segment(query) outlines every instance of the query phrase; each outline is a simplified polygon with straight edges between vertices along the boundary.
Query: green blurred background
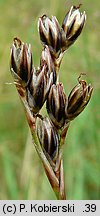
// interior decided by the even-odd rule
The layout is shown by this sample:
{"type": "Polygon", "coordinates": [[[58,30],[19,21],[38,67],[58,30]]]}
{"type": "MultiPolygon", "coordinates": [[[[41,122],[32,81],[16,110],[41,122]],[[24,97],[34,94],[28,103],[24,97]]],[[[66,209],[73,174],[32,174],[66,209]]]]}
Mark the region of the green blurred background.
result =
{"type": "Polygon", "coordinates": [[[34,148],[29,130],[22,107],[22,105],[19,99],[15,86],[5,84],[8,82],[13,82],[9,67],[10,55],[10,48],[12,43],[13,37],[18,36],[23,41],[32,44],[34,63],[36,67],[39,65],[39,60],[42,48],[39,38],[37,26],[38,17],[44,14],[52,15],[56,15],[61,25],[65,13],[69,10],[70,6],[81,3],[83,4],[81,11],[85,10],[87,14],[87,22],[82,34],[74,45],[68,50],[63,59],[60,71],[60,81],[62,81],[65,87],[65,90],[67,95],[76,83],[78,75],[82,72],[86,73],[86,79],[91,82],[94,88],[92,99],[83,113],[72,122],[66,141],[64,152],[64,166],[66,190],[68,199],[100,199],[100,1],[96,0],[95,1],[87,0],[80,1],[64,0],[44,0],[40,1],[32,0],[0,0],[0,199],[55,199],[53,192],[45,174],[40,160],[34,148]]]}

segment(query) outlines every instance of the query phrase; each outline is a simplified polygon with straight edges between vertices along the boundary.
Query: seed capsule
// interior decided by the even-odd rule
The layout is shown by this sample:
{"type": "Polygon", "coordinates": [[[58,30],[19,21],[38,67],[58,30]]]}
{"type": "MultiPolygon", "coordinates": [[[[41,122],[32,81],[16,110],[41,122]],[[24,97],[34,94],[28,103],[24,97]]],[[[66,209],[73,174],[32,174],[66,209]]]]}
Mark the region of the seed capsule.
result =
{"type": "Polygon", "coordinates": [[[47,45],[46,45],[42,51],[41,57],[40,59],[40,63],[41,67],[44,63],[45,62],[46,62],[48,69],[49,72],[53,72],[54,78],[54,82],[56,82],[56,75],[55,71],[54,64],[50,51],[47,45]]]}
{"type": "Polygon", "coordinates": [[[67,106],[67,101],[66,96],[64,92],[63,85],[64,84],[60,83],[56,85],[54,84],[53,84],[50,90],[47,100],[47,110],[50,118],[54,124],[57,128],[61,128],[64,125],[65,121],[65,106],[67,106]]]}
{"type": "Polygon", "coordinates": [[[30,79],[31,74],[32,70],[32,58],[31,45],[28,46],[28,45],[21,42],[20,39],[16,38],[14,38],[14,40],[11,50],[11,71],[16,73],[20,78],[21,79],[23,84],[26,85],[27,85],[30,79]]]}
{"type": "Polygon", "coordinates": [[[66,117],[68,120],[72,120],[80,114],[84,109],[88,103],[91,97],[92,91],[93,91],[93,87],[89,84],[89,85],[85,82],[87,81],[81,80],[79,80],[79,84],[78,84],[73,88],[68,97],[68,105],[65,112],[66,112],[66,117]]]}
{"type": "Polygon", "coordinates": [[[47,117],[42,120],[40,118],[37,123],[37,132],[38,138],[42,147],[42,148],[45,154],[45,151],[53,161],[54,160],[55,160],[57,156],[58,152],[58,149],[59,141],[57,132],[54,127],[51,123],[49,119],[47,117]]]}
{"type": "Polygon", "coordinates": [[[38,25],[39,32],[40,34],[40,38],[44,45],[48,45],[49,47],[52,52],[56,52],[56,53],[60,50],[61,46],[60,47],[61,41],[61,33],[60,26],[55,16],[52,16],[52,19],[48,19],[50,18],[45,15],[43,15],[43,16],[39,18],[38,25]]]}
{"type": "Polygon", "coordinates": [[[51,52],[57,59],[62,51],[63,53],[69,46],[73,44],[81,33],[84,26],[86,20],[86,16],[85,12],[81,13],[80,13],[79,9],[80,5],[79,7],[72,6],[71,8],[66,15],[63,21],[62,26],[61,28],[58,21],[53,15],[52,19],[49,19],[49,17],[45,15],[39,18],[38,25],[38,26],[40,37],[41,40],[44,45],[48,45],[51,52]]]}
{"type": "Polygon", "coordinates": [[[64,51],[64,49],[66,50],[69,46],[75,42],[79,35],[80,35],[83,28],[86,20],[86,16],[85,12],[81,13],[80,14],[79,7],[72,6],[68,13],[66,15],[63,21],[62,26],[63,31],[62,32],[62,46],[64,51]]]}
{"type": "Polygon", "coordinates": [[[55,83],[56,79],[56,75],[54,69],[53,62],[51,61],[50,54],[47,49],[46,47],[43,51],[41,58],[40,65],[40,67],[37,71],[34,67],[34,70],[31,77],[30,81],[28,85],[27,92],[27,100],[29,105],[32,109],[33,113],[37,114],[43,105],[46,99],[52,84],[55,83]]]}

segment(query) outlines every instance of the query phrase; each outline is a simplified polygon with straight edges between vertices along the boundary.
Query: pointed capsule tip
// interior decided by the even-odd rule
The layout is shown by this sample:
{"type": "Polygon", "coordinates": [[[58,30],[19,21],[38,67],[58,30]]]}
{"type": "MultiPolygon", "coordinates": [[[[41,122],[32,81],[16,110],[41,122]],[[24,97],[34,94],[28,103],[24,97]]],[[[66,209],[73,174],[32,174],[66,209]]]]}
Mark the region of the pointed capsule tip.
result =
{"type": "Polygon", "coordinates": [[[14,44],[16,47],[18,43],[18,46],[21,46],[22,45],[22,41],[17,37],[14,37],[13,42],[14,40],[14,44]]]}
{"type": "Polygon", "coordinates": [[[77,6],[73,6],[73,9],[77,10],[78,9],[82,6],[82,3],[81,3],[77,6]]]}
{"type": "Polygon", "coordinates": [[[87,74],[85,73],[80,73],[80,74],[77,79],[79,84],[80,83],[82,82],[81,77],[82,76],[87,74]]]}
{"type": "Polygon", "coordinates": [[[45,14],[40,17],[42,19],[47,18],[47,15],[45,14]]]}

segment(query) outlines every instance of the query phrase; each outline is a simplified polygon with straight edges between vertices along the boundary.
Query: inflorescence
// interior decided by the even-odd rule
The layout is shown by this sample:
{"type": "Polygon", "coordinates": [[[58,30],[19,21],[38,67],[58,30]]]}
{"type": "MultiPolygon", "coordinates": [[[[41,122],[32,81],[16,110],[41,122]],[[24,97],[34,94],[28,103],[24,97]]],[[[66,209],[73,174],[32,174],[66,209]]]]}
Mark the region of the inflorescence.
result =
{"type": "Polygon", "coordinates": [[[88,85],[86,81],[79,78],[77,83],[75,87],[71,90],[69,95],[66,96],[63,85],[58,79],[58,75],[61,61],[66,50],[74,43],[81,33],[85,24],[86,18],[85,12],[81,13],[80,14],[79,7],[72,6],[66,15],[63,21],[61,26],[54,15],[51,20],[47,15],[40,16],[38,23],[38,27],[40,38],[43,45],[43,48],[40,60],[40,66],[36,69],[33,64],[31,45],[24,44],[19,38],[14,38],[13,44],[11,50],[11,62],[10,66],[11,70],[18,92],[26,110],[27,119],[31,130],[36,149],[42,160],[46,173],[54,191],[57,191],[59,199],[65,199],[64,182],[62,171],[62,149],[66,135],[70,122],[78,116],[84,109],[90,100],[93,88],[90,84],[88,85]],[[56,180],[53,180],[50,173],[46,167],[43,157],[40,156],[43,154],[50,166],[52,170],[56,180]],[[43,117],[40,112],[45,102],[48,116],[43,117]],[[35,131],[36,136],[41,147],[40,150],[37,144],[34,136],[33,135],[35,131]],[[55,186],[57,182],[58,182],[58,186],[55,186]]]}

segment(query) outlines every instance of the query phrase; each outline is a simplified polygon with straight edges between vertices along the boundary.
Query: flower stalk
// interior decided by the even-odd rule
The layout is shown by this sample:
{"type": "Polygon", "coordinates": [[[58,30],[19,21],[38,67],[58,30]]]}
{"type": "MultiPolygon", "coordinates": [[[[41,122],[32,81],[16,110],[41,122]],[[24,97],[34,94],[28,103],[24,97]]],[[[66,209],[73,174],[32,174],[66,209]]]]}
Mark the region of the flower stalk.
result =
{"type": "Polygon", "coordinates": [[[38,28],[40,36],[40,39],[43,45],[43,48],[40,60],[40,66],[36,69],[33,64],[32,56],[31,45],[24,44],[19,38],[14,38],[13,44],[11,50],[11,60],[10,67],[11,71],[16,87],[24,108],[26,114],[26,118],[32,135],[33,141],[34,146],[41,160],[46,174],[53,190],[57,198],[62,200],[66,199],[66,193],[64,180],[63,159],[63,151],[65,140],[70,124],[70,122],[82,112],[90,100],[93,89],[91,85],[88,85],[86,81],[80,79],[81,77],[78,78],[78,83],[71,91],[68,97],[66,96],[62,82],[59,83],[59,72],[61,61],[65,52],[76,40],[81,33],[85,24],[86,16],[85,12],[80,14],[79,7],[72,6],[66,15],[64,19],[61,28],[57,19],[53,15],[52,19],[45,15],[39,18],[38,24],[38,28]],[[41,113],[41,109],[45,103],[46,101],[46,108],[48,116],[43,116],[41,113]]]}

